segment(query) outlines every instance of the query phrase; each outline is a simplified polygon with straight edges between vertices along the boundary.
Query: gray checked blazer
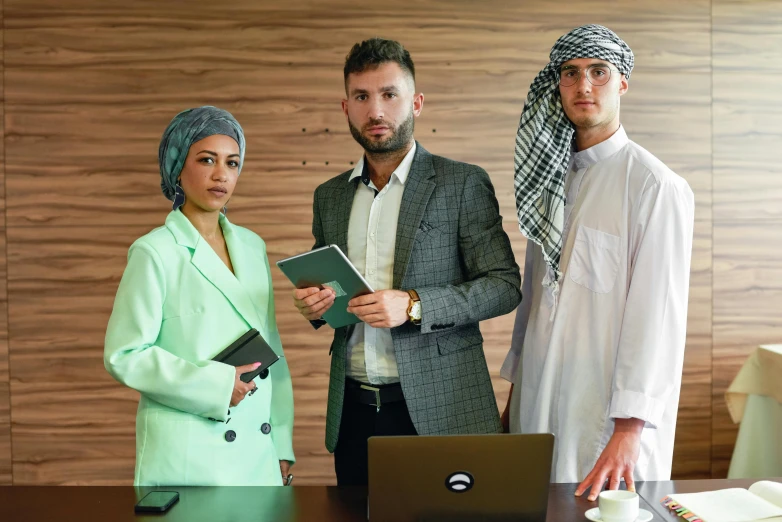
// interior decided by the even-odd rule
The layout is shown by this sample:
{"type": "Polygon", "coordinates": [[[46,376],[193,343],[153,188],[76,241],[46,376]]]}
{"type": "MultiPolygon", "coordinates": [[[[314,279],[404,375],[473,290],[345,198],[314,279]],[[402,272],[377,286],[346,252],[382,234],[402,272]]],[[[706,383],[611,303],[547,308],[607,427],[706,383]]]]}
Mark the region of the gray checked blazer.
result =
{"type": "MultiPolygon", "coordinates": [[[[401,384],[411,418],[419,434],[472,434],[501,432],[501,423],[484,354],[479,322],[514,311],[521,299],[519,268],[515,261],[508,236],[503,229],[498,203],[489,176],[479,167],[432,155],[417,143],[417,149],[405,186],[399,215],[394,258],[393,289],[415,289],[422,301],[421,326],[406,323],[391,330],[401,384]]],[[[334,243],[346,254],[350,213],[358,179],[349,182],[350,170],[320,185],[314,194],[313,223],[314,249],[334,243]]],[[[331,364],[326,433],[326,448],[333,453],[338,440],[344,395],[347,341],[354,326],[336,328],[331,349],[331,364]]]]}

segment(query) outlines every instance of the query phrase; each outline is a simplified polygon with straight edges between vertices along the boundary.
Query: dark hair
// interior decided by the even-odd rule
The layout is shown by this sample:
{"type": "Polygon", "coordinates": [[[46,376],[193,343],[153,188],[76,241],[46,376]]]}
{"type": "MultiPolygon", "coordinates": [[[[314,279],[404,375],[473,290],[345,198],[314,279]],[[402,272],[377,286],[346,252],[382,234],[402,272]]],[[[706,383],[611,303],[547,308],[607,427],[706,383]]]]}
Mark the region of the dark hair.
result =
{"type": "Polygon", "coordinates": [[[346,87],[348,76],[352,73],[359,73],[371,68],[376,68],[384,63],[395,62],[415,80],[415,69],[413,61],[408,51],[397,41],[378,38],[373,38],[355,44],[346,57],[344,69],[344,79],[346,87]]]}

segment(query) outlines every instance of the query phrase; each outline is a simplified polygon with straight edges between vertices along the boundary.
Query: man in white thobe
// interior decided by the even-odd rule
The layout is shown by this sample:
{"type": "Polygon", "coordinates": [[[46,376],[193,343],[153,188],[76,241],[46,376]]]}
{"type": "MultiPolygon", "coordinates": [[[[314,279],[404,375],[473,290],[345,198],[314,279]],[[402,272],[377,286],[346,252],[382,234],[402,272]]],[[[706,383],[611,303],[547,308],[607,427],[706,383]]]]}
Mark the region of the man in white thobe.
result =
{"type": "Polygon", "coordinates": [[[589,500],[595,499],[607,481],[609,489],[617,489],[623,478],[631,491],[635,480],[666,480],[670,477],[685,341],[694,213],[693,194],[687,183],[646,150],[629,139],[619,121],[619,99],[627,90],[634,59],[628,46],[606,27],[592,25],[578,28],[560,38],[552,50],[551,61],[532,85],[520,122],[516,151],[516,183],[520,228],[528,239],[522,291],[524,298],[518,309],[511,348],[500,373],[513,384],[503,420],[512,433],[555,433],[556,439],[552,478],[555,482],[580,482],[576,495],[589,491],[589,500]]]}

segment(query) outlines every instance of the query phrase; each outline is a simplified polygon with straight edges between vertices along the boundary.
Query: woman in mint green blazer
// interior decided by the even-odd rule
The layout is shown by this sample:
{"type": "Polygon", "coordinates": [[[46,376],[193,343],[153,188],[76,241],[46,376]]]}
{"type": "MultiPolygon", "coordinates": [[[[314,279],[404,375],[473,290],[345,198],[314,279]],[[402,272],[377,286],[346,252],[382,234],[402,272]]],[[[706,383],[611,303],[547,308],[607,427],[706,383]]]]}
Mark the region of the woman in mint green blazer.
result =
{"type": "Polygon", "coordinates": [[[238,378],[240,374],[252,370],[253,366],[235,367],[210,360],[251,328],[256,328],[277,354],[282,355],[282,347],[276,323],[271,275],[264,241],[250,230],[231,224],[223,213],[238,179],[244,157],[245,142],[241,127],[228,112],[208,106],[181,112],[171,122],[162,139],[159,154],[163,194],[175,203],[163,226],[136,240],[129,250],[127,266],[118,289],[105,340],[104,365],[115,379],[141,393],[136,424],[135,485],[282,485],[292,463],[293,396],[290,373],[284,357],[247,385],[238,378]]]}

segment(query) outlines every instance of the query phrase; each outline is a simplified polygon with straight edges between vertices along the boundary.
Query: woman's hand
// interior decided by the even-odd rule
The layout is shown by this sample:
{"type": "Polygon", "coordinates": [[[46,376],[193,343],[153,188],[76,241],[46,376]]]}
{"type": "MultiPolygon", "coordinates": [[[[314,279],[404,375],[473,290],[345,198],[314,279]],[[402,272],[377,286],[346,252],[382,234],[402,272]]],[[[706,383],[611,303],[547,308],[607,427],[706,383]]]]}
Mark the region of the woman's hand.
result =
{"type": "Polygon", "coordinates": [[[246,383],[239,378],[242,374],[250,372],[258,368],[262,364],[259,362],[256,363],[236,367],[235,382],[231,397],[230,406],[235,407],[245,398],[246,394],[257,388],[254,382],[246,383]]]}
{"type": "Polygon", "coordinates": [[[290,470],[292,463],[286,460],[279,460],[280,468],[283,484],[284,485],[290,485],[288,482],[288,478],[290,470]]]}

